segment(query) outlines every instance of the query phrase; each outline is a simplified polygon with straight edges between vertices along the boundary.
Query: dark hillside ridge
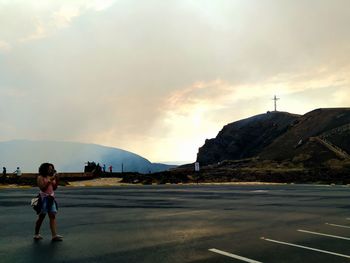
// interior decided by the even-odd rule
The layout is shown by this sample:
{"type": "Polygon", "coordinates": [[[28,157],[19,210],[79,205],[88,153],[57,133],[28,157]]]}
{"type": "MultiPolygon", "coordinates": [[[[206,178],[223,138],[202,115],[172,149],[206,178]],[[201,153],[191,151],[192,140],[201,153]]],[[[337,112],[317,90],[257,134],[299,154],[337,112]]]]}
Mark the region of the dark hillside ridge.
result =
{"type": "Polygon", "coordinates": [[[205,144],[200,148],[197,157],[197,161],[203,165],[214,164],[227,160],[237,160],[254,157],[261,160],[288,161],[301,164],[307,166],[317,166],[338,160],[350,160],[350,108],[324,108],[314,110],[301,116],[284,112],[272,112],[255,116],[226,125],[214,139],[206,140],[205,144]]]}
{"type": "Polygon", "coordinates": [[[336,148],[340,151],[346,152],[350,152],[350,143],[349,139],[350,131],[350,108],[330,108],[326,109],[317,109],[303,115],[296,124],[266,147],[263,150],[259,155],[259,158],[273,160],[301,160],[305,161],[314,159],[315,162],[325,161],[330,159],[341,158],[341,155],[335,150],[332,151],[331,147],[326,147],[330,145],[336,148]],[[325,155],[321,159],[319,155],[325,155]]]}
{"type": "Polygon", "coordinates": [[[267,146],[273,142],[278,137],[286,132],[294,123],[298,122],[300,115],[292,114],[285,112],[268,112],[265,114],[261,114],[226,125],[223,128],[214,139],[206,140],[204,145],[199,150],[197,157],[197,161],[204,165],[216,163],[225,160],[234,160],[247,158],[256,156],[267,146]]]}

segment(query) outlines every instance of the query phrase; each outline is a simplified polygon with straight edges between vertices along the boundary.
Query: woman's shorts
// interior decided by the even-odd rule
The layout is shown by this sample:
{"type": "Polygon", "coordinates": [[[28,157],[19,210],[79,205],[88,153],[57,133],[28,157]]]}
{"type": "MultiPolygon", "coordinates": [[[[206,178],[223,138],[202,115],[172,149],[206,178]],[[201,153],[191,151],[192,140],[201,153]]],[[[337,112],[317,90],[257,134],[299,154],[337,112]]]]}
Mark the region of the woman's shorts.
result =
{"type": "Polygon", "coordinates": [[[55,197],[47,196],[42,198],[42,205],[41,214],[52,213],[57,213],[58,209],[57,204],[54,198],[55,197]]]}

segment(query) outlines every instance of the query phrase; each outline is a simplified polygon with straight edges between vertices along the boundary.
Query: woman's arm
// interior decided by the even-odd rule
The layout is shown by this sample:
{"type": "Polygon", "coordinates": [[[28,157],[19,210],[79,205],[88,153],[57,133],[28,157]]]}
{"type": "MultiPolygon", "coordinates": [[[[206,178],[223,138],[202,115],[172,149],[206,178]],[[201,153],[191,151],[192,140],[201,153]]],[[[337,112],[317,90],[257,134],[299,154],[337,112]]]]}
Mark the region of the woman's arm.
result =
{"type": "Polygon", "coordinates": [[[58,186],[58,177],[56,176],[54,176],[54,179],[52,181],[53,186],[53,190],[56,190],[58,186]]]}
{"type": "Polygon", "coordinates": [[[48,180],[46,183],[44,177],[40,176],[37,177],[37,182],[38,186],[40,189],[41,190],[44,192],[46,191],[50,183],[48,180]]]}

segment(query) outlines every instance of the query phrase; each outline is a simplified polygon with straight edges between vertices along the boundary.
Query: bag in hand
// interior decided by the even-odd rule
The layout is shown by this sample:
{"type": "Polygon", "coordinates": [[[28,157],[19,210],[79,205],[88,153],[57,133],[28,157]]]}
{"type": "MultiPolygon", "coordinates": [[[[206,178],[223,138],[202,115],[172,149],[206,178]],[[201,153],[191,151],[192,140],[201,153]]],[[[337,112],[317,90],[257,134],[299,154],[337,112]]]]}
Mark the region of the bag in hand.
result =
{"type": "Polygon", "coordinates": [[[32,207],[36,212],[38,215],[41,211],[42,207],[42,203],[40,195],[38,193],[37,197],[33,198],[31,201],[31,205],[32,207]]]}

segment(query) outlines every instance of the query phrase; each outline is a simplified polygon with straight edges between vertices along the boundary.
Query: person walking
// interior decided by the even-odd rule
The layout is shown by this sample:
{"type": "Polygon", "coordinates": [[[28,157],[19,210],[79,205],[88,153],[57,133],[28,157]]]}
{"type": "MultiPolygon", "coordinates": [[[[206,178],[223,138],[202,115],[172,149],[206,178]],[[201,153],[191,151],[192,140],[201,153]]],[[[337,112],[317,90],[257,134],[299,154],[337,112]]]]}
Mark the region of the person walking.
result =
{"type": "Polygon", "coordinates": [[[43,238],[40,234],[40,230],[42,223],[45,218],[46,214],[48,214],[50,222],[50,226],[52,237],[52,241],[62,241],[63,237],[57,234],[56,215],[58,211],[57,203],[55,199],[55,195],[54,191],[57,189],[58,183],[58,179],[56,171],[53,164],[49,163],[42,163],[39,168],[39,175],[37,178],[37,183],[40,190],[41,210],[38,216],[35,226],[35,231],[34,240],[39,240],[43,238]]]}
{"type": "Polygon", "coordinates": [[[7,173],[6,167],[3,167],[3,177],[6,177],[7,173]]]}

